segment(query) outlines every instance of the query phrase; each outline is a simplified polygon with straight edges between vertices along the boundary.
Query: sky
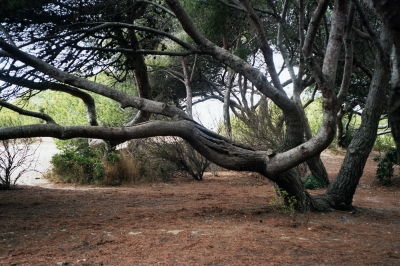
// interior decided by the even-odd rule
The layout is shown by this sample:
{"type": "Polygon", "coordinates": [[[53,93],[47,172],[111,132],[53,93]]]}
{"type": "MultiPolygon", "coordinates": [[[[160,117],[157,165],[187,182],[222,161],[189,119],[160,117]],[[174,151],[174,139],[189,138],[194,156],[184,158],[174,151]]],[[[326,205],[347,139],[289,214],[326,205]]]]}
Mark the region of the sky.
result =
{"type": "MultiPolygon", "coordinates": [[[[222,121],[223,113],[223,103],[217,100],[210,100],[203,102],[199,103],[193,106],[193,116],[195,120],[207,128],[211,130],[216,131],[219,125],[222,121]]],[[[280,69],[283,63],[283,57],[277,52],[274,56],[274,60],[276,67],[276,69],[280,69]]],[[[291,78],[287,70],[284,70],[280,75],[281,83],[291,78]]],[[[292,86],[288,85],[285,89],[288,96],[292,95],[292,86]]]]}

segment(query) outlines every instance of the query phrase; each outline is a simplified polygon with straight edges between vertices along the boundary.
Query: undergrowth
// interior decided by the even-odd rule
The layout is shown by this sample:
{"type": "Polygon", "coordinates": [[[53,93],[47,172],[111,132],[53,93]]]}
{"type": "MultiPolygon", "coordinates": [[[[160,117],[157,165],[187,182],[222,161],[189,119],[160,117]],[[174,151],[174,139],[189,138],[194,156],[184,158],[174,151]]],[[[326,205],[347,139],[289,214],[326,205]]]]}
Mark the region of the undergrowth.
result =
{"type": "Polygon", "coordinates": [[[280,210],[294,219],[295,218],[296,210],[295,208],[297,203],[297,199],[293,196],[289,196],[288,192],[282,189],[278,188],[275,189],[276,193],[276,195],[268,202],[272,205],[278,206],[280,210]]]}
{"type": "Polygon", "coordinates": [[[310,189],[325,188],[327,187],[327,184],[318,177],[316,177],[312,175],[307,175],[302,181],[306,189],[310,189]]]}
{"type": "Polygon", "coordinates": [[[94,147],[89,146],[87,139],[78,139],[59,144],[58,142],[58,147],[62,152],[52,157],[53,171],[47,177],[56,181],[67,183],[85,184],[108,185],[117,185],[143,183],[151,183],[159,181],[163,182],[167,182],[179,174],[183,173],[187,174],[197,180],[201,180],[205,170],[209,166],[210,162],[205,159],[186,143],[176,139],[172,141],[168,141],[157,139],[131,141],[128,146],[120,150],[112,151],[107,151],[104,145],[98,145],[94,147]]]}
{"type": "Polygon", "coordinates": [[[388,149],[384,156],[379,155],[374,158],[374,161],[379,163],[377,167],[376,176],[384,185],[390,185],[394,176],[394,165],[398,165],[397,160],[397,149],[393,148],[389,148],[391,149],[388,149]]]}

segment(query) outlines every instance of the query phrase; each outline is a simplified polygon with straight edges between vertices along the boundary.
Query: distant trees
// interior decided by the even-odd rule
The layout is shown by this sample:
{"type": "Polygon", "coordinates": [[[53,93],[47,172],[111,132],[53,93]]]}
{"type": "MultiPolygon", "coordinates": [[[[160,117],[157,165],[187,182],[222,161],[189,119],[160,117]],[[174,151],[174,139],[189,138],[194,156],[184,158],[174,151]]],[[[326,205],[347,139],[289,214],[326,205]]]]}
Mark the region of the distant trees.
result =
{"type": "Polygon", "coordinates": [[[344,209],[352,207],[352,199],[368,155],[375,139],[379,121],[385,109],[390,77],[389,64],[392,44],[391,34],[375,14],[372,5],[366,5],[358,0],[280,1],[178,1],[100,0],[85,2],[74,0],[41,0],[27,3],[22,7],[11,6],[12,16],[3,12],[1,17],[0,52],[2,63],[0,78],[3,82],[0,105],[44,120],[47,124],[39,124],[0,128],[0,139],[50,136],[62,139],[81,137],[118,141],[156,136],[177,136],[187,140],[194,149],[214,163],[233,170],[258,172],[273,181],[290,196],[296,197],[296,207],[300,210],[312,208],[319,210],[333,208],[344,209]],[[335,138],[339,112],[351,112],[358,105],[362,111],[362,122],[351,142],[341,170],[325,194],[313,197],[308,194],[301,182],[301,176],[295,166],[306,161],[313,174],[328,183],[328,177],[319,155],[335,138]],[[23,108],[12,106],[12,100],[19,97],[27,100],[44,89],[66,92],[81,99],[87,107],[88,126],[60,126],[49,115],[38,112],[22,112],[23,108]],[[190,113],[191,96],[194,102],[217,98],[224,103],[226,137],[210,131],[195,122],[190,113]],[[270,147],[252,147],[231,141],[229,128],[231,112],[244,123],[284,137],[279,143],[269,143],[270,147]],[[138,111],[135,118],[125,124],[112,127],[99,126],[96,117],[96,106],[87,91],[117,101],[123,109],[130,107],[138,111]],[[305,114],[302,96],[307,89],[321,94],[323,120],[319,131],[313,136],[305,114]],[[130,94],[88,79],[104,72],[117,83],[134,79],[130,94]],[[281,115],[277,120],[259,119],[260,115],[268,115],[270,103],[279,108],[281,115]],[[276,66],[274,55],[279,53],[285,63],[281,66],[276,66]],[[289,72],[290,79],[282,80],[282,70],[289,72]],[[149,120],[152,115],[164,116],[162,120],[149,120]]]}

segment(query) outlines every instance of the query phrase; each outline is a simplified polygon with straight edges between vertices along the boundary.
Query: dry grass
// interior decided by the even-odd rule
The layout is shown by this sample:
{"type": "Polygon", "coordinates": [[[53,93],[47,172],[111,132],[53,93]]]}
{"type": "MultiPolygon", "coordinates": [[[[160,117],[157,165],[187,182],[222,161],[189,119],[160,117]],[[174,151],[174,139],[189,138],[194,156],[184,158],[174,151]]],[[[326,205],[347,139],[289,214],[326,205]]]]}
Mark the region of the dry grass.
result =
{"type": "Polygon", "coordinates": [[[140,162],[135,157],[124,155],[126,154],[121,154],[120,159],[114,163],[109,163],[105,164],[104,174],[103,178],[101,182],[104,185],[117,185],[132,184],[141,182],[142,178],[142,168],[140,162]]]}

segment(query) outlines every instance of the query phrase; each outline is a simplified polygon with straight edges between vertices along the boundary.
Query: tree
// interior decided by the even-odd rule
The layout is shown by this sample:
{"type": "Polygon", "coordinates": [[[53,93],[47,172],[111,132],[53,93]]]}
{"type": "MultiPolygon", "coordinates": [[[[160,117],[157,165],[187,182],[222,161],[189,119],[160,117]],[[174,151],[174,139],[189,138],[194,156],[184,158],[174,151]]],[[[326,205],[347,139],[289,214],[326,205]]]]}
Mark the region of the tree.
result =
{"type": "Polygon", "coordinates": [[[377,0],[372,0],[373,3],[380,14],[393,39],[394,43],[394,48],[392,53],[391,66],[391,83],[392,89],[389,100],[388,105],[389,120],[392,126],[392,130],[393,136],[396,142],[397,150],[397,154],[398,162],[400,162],[400,31],[399,27],[400,21],[400,1],[397,0],[388,2],[377,0]]]}
{"type": "MultiPolygon", "coordinates": [[[[358,1],[336,0],[332,3],[328,0],[312,1],[278,1],[259,4],[250,0],[228,1],[217,1],[233,14],[240,14],[246,29],[245,33],[237,35],[240,40],[256,39],[253,59],[263,61],[261,67],[255,66],[248,61],[249,57],[239,57],[236,50],[222,45],[229,38],[212,38],[202,33],[199,27],[187,12],[191,4],[201,4],[209,1],[189,1],[165,0],[165,5],[153,1],[118,1],[118,6],[111,0],[100,0],[85,4],[74,0],[57,1],[43,0],[30,4],[29,11],[34,14],[28,24],[22,20],[28,9],[19,10],[16,16],[3,18],[1,24],[0,55],[3,59],[3,69],[0,74],[0,79],[4,81],[1,105],[27,115],[43,118],[47,123],[4,128],[0,128],[0,139],[48,136],[64,139],[82,137],[117,141],[156,136],[177,136],[184,139],[201,154],[211,161],[223,167],[234,170],[257,172],[273,181],[291,197],[296,197],[296,206],[298,210],[337,208],[352,208],[352,199],[368,155],[373,145],[388,86],[387,67],[391,42],[384,27],[380,27],[380,39],[364,15],[372,15],[358,1]],[[149,95],[141,94],[140,76],[137,71],[144,75],[146,61],[144,55],[189,56],[194,54],[225,66],[245,83],[251,84],[264,99],[268,98],[282,111],[284,126],[284,140],[276,151],[257,150],[232,141],[206,129],[194,121],[191,116],[178,107],[151,100],[149,95]],[[318,156],[331,143],[335,135],[337,114],[350,90],[353,70],[353,27],[359,26],[365,29],[376,56],[364,60],[375,61],[372,80],[363,113],[363,121],[349,148],[341,172],[325,194],[313,197],[309,195],[302,184],[299,173],[295,166],[307,161],[316,172],[326,172],[318,156]],[[34,112],[24,112],[22,108],[14,106],[7,100],[18,96],[28,96],[41,88],[67,91],[82,95],[87,91],[107,97],[120,103],[122,108],[132,107],[145,114],[158,114],[171,119],[128,124],[134,126],[104,127],[92,123],[88,126],[59,126],[50,117],[34,112]],[[303,90],[312,85],[317,88],[322,98],[323,120],[319,131],[312,137],[301,100],[303,90]],[[139,97],[133,96],[87,79],[95,72],[113,73],[117,81],[121,79],[119,73],[129,73],[134,69],[139,97]],[[293,85],[293,96],[288,96],[274,61],[273,53],[277,51],[281,53],[290,74],[290,81],[293,85]],[[338,64],[343,61],[341,80],[338,79],[338,64]],[[181,47],[175,50],[166,45],[172,41],[181,47]],[[110,13],[100,11],[112,9],[110,13]],[[135,10],[130,13],[124,10],[135,10]]],[[[228,106],[233,107],[229,91],[224,96],[228,106]]],[[[216,67],[205,60],[201,68],[216,67]]],[[[227,16],[226,25],[235,21],[236,17],[227,16]]],[[[147,121],[149,116],[145,115],[140,121],[147,121]]]]}

